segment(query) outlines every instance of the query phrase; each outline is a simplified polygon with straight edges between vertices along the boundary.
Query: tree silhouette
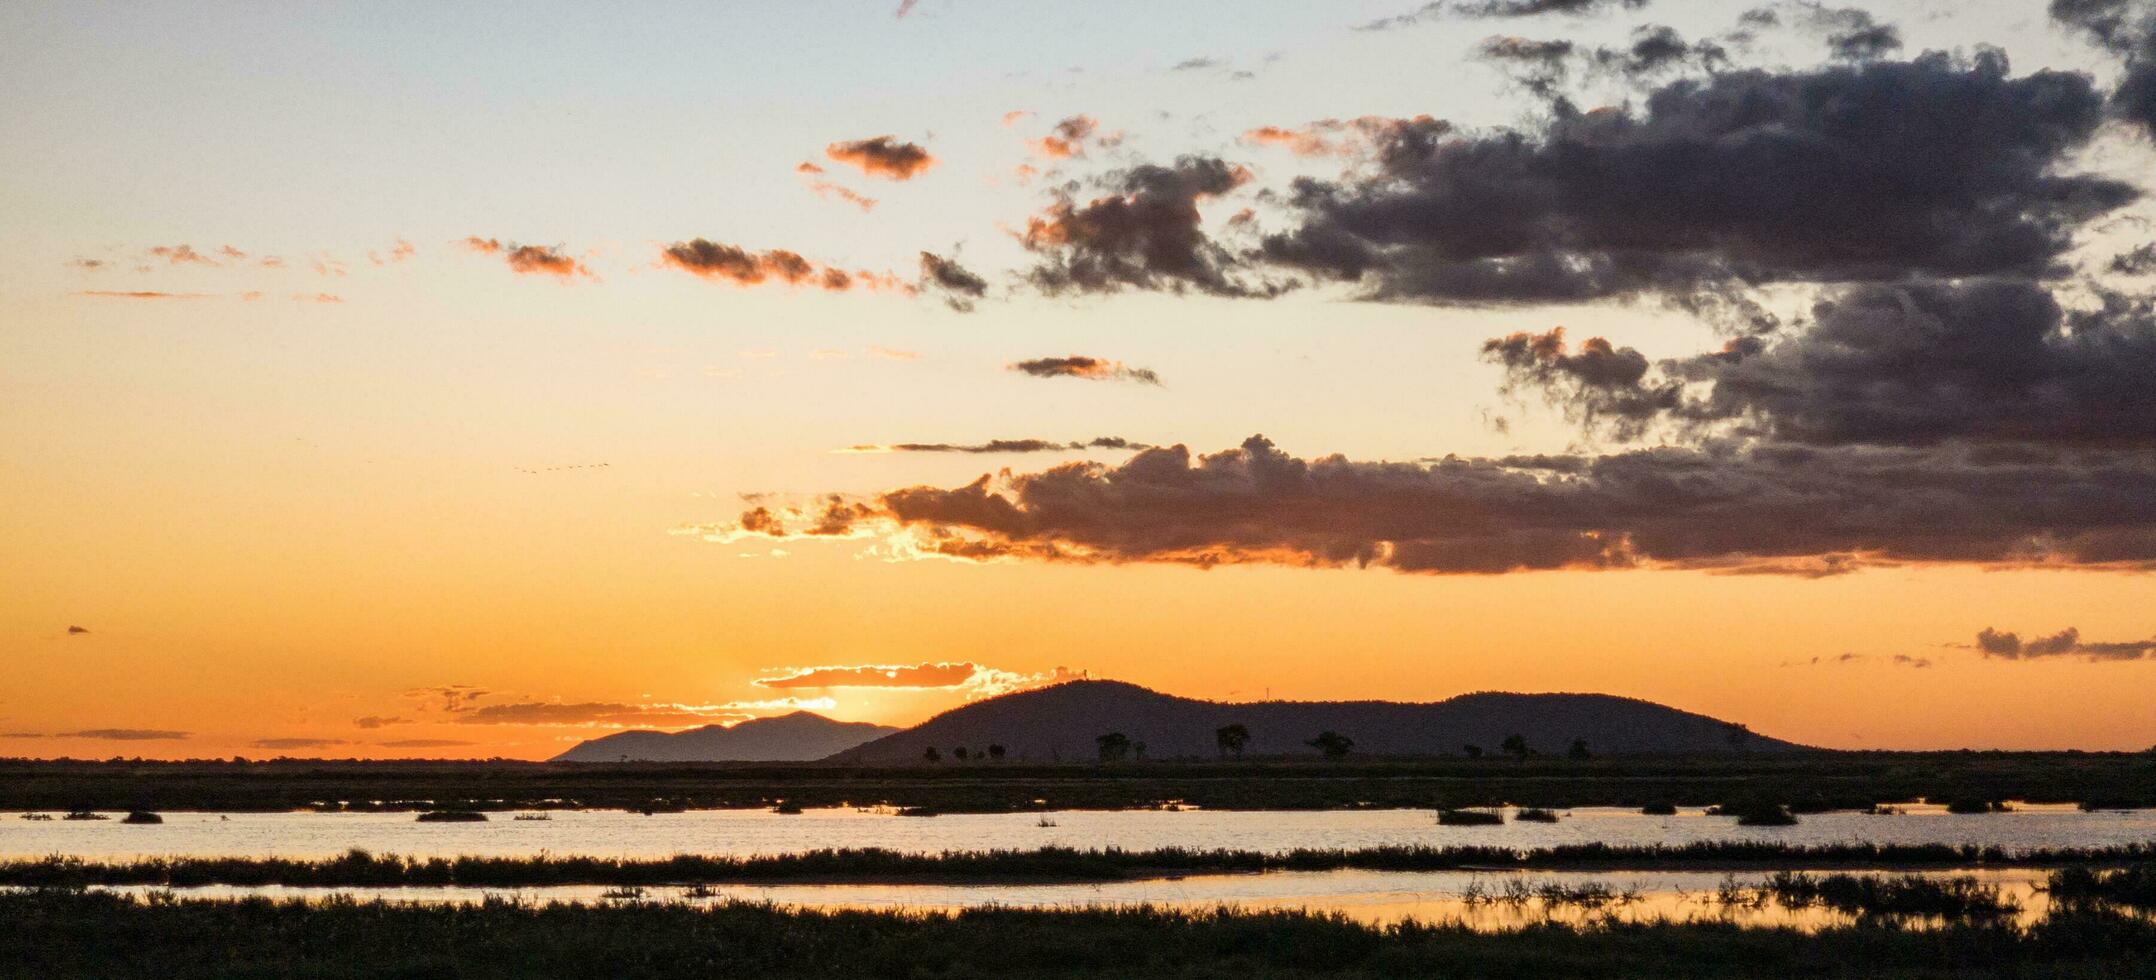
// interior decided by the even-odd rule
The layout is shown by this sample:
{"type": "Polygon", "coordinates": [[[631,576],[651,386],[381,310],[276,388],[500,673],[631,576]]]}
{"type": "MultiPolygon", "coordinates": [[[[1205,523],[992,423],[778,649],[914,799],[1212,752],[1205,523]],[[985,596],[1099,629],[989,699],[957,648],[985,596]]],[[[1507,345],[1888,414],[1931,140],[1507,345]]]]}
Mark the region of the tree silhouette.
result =
{"type": "Polygon", "coordinates": [[[1222,727],[1216,730],[1216,743],[1222,756],[1232,755],[1239,759],[1243,756],[1244,750],[1251,738],[1250,732],[1244,724],[1234,723],[1222,727]]]}
{"type": "Polygon", "coordinates": [[[1321,733],[1305,744],[1322,752],[1327,758],[1338,759],[1349,753],[1355,743],[1350,737],[1328,730],[1321,733]]]}
{"type": "Polygon", "coordinates": [[[1096,742],[1099,760],[1103,762],[1111,762],[1123,760],[1130,754],[1132,744],[1130,739],[1121,732],[1112,732],[1097,737],[1096,742]]]}
{"type": "Polygon", "coordinates": [[[1530,755],[1532,751],[1528,746],[1522,734],[1510,734],[1501,742],[1501,751],[1522,761],[1530,755]]]}
{"type": "Polygon", "coordinates": [[[1464,753],[1471,759],[1479,759],[1484,755],[1484,751],[1479,745],[1471,744],[1467,744],[1463,746],[1464,753]]]}
{"type": "Polygon", "coordinates": [[[999,743],[991,743],[987,748],[988,756],[993,760],[1000,761],[1006,756],[1006,747],[999,743]]]}
{"type": "Polygon", "coordinates": [[[1746,749],[1747,744],[1752,735],[1747,726],[1737,722],[1727,722],[1724,727],[1724,736],[1735,752],[1742,754],[1746,749]]]}
{"type": "Polygon", "coordinates": [[[933,763],[939,763],[942,757],[941,753],[935,746],[929,746],[924,750],[923,757],[926,762],[933,763]]]}
{"type": "Polygon", "coordinates": [[[1592,755],[1587,742],[1584,738],[1575,738],[1568,750],[1568,757],[1575,760],[1583,760],[1590,759],[1592,755]]]}
{"type": "Polygon", "coordinates": [[[956,759],[961,762],[966,761],[969,757],[969,751],[965,746],[960,746],[953,749],[953,754],[956,759]]]}
{"type": "Polygon", "coordinates": [[[1146,758],[1146,742],[1139,740],[1133,742],[1131,746],[1132,753],[1135,759],[1142,761],[1146,758]]]}

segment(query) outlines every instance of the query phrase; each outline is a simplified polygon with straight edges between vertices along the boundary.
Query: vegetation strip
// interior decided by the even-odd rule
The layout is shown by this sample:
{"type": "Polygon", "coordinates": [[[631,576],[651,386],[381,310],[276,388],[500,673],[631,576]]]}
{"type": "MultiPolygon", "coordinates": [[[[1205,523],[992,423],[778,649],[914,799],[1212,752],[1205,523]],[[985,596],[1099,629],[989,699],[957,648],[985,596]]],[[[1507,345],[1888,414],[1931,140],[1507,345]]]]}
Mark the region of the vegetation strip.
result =
{"type": "Polygon", "coordinates": [[[494,901],[472,906],[434,906],[385,902],[147,899],[92,892],[0,892],[0,974],[45,978],[293,976],[922,977],[1194,978],[1471,976],[1597,978],[1671,976],[1702,978],[2109,978],[2150,976],[2156,959],[2156,924],[2099,907],[2070,907],[2025,927],[1974,918],[1925,926],[1874,918],[1812,932],[1714,922],[1568,925],[1554,921],[1508,932],[1479,932],[1461,923],[1358,924],[1341,916],[1303,912],[1179,911],[1140,907],[1048,910],[989,908],[952,912],[819,911],[748,903],[535,904],[494,901]]]}
{"type": "Polygon", "coordinates": [[[1995,847],[1873,844],[1791,845],[1768,842],[1729,841],[1638,847],[1584,844],[1525,851],[1496,847],[1385,847],[1354,850],[1307,849],[1278,853],[1170,848],[1145,850],[1055,848],[910,854],[881,849],[829,849],[782,855],[738,857],[684,854],[650,860],[575,856],[410,858],[355,850],[329,859],[174,857],[98,863],[65,856],[0,862],[0,887],[275,885],[331,887],[621,885],[782,882],[892,882],[916,880],[1031,881],[1109,881],[1175,875],[1356,869],[1378,871],[1518,870],[1793,870],[1797,869],[2146,866],[2156,861],[2156,843],[2101,848],[2012,851],[1995,847]]]}

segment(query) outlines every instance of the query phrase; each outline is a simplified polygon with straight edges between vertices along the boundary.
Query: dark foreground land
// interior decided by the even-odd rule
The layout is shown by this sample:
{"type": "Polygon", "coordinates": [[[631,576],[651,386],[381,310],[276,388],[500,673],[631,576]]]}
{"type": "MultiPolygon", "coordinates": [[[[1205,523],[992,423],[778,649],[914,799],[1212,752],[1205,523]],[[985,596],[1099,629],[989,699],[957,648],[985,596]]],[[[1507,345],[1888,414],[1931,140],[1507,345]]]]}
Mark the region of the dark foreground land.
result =
{"type": "Polygon", "coordinates": [[[97,893],[50,891],[0,894],[0,977],[528,977],[939,977],[1183,978],[1455,976],[1521,978],[1684,977],[2111,978],[2156,976],[2156,926],[2123,912],[2093,905],[2060,912],[2029,928],[1965,920],[1923,929],[1880,920],[1808,934],[1714,923],[1535,927],[1493,935],[1450,925],[1363,926],[1335,917],[1303,913],[1176,912],[1142,908],[1054,911],[992,909],[926,914],[796,911],[740,903],[698,907],[659,904],[422,906],[336,901],[315,904],[154,899],[144,904],[97,893]]]}
{"type": "Polygon", "coordinates": [[[874,768],[811,764],[579,764],[510,762],[332,762],[308,760],[253,762],[97,762],[0,760],[0,810],[108,809],[266,811],[313,809],[765,808],[783,803],[808,807],[881,804],[946,812],[1142,808],[1172,800],[1216,809],[1317,809],[1353,807],[1636,806],[1654,802],[1696,806],[1764,799],[1807,812],[1913,800],[2019,800],[2107,807],[2156,807],[2156,755],[2145,753],[1805,753],[1676,757],[1278,760],[1142,762],[1050,765],[975,761],[874,768]]]}

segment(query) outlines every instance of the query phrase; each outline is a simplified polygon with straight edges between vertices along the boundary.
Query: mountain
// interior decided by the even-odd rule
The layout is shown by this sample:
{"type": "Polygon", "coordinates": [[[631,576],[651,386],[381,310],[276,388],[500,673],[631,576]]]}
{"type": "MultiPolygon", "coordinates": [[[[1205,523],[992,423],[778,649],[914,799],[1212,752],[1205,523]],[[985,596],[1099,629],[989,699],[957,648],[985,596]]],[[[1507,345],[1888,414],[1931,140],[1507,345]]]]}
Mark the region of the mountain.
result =
{"type": "Polygon", "coordinates": [[[583,742],[551,760],[560,762],[681,761],[813,761],[899,731],[889,726],[838,722],[804,710],[785,715],[744,721],[730,727],[712,725],[675,733],[644,730],[625,731],[583,742]]]}
{"type": "MultiPolygon", "coordinates": [[[[959,745],[978,751],[992,744],[1003,745],[1009,758],[1071,761],[1097,758],[1096,737],[1114,731],[1146,745],[1146,757],[1158,759],[1217,756],[1216,729],[1240,723],[1251,733],[1246,755],[1316,755],[1304,742],[1327,730],[1353,738],[1355,755],[1456,755],[1472,744],[1495,756],[1508,735],[1521,734],[1531,749],[1544,754],[1562,754],[1579,738],[1596,754],[1728,753],[1734,751],[1728,722],[1642,700],[1599,694],[1475,693],[1432,703],[1370,701],[1221,703],[1172,696],[1120,681],[1073,681],[974,703],[939,715],[918,726],[836,753],[828,761],[873,764],[918,763],[931,745],[947,756],[959,745]]],[[[1801,745],[1750,734],[1742,741],[1745,752],[1801,750],[1801,745]]]]}

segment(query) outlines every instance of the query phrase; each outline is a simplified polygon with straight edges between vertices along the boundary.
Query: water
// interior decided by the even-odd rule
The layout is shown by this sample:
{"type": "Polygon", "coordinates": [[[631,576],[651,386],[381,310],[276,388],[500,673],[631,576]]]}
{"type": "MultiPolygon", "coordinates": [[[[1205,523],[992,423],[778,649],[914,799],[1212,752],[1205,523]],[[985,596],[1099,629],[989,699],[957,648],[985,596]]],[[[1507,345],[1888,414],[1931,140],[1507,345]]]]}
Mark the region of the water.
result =
{"type": "MultiPolygon", "coordinates": [[[[1180,909],[1305,910],[1336,912],[1363,923],[1386,924],[1412,919],[1428,922],[1458,922],[1483,930],[1506,930],[1540,922],[1721,920],[1738,924],[1813,929],[1851,921],[1850,917],[1820,909],[1790,909],[1774,904],[1732,907],[1715,900],[1723,886],[1755,887],[1765,875],[1709,872],[1399,872],[1346,870],[1217,875],[1102,883],[975,886],[945,884],[712,886],[698,895],[678,886],[641,888],[641,900],[699,903],[746,901],[816,909],[947,911],[981,907],[1058,908],[1146,904],[1180,909]],[[1620,897],[1598,908],[1546,907],[1539,899],[1495,900],[1512,881],[1527,887],[1601,885],[1620,897]]],[[[609,901],[607,885],[525,888],[416,887],[381,889],[217,886],[170,890],[181,897],[231,898],[257,896],[319,900],[335,895],[400,902],[475,903],[489,898],[590,903],[609,901]]],[[[2048,912],[2043,871],[2028,869],[1922,873],[1929,878],[1972,874],[2021,904],[2020,921],[2034,922],[2048,912]]],[[[109,890],[139,896],[162,888],[128,887],[109,890]]]]}
{"type": "Polygon", "coordinates": [[[486,823],[417,823],[413,813],[166,813],[161,825],[122,825],[116,812],[109,821],[28,821],[0,813],[0,859],[66,854],[89,859],[176,856],[327,857],[355,848],[411,856],[527,856],[541,853],[658,858],[674,854],[775,855],[825,848],[882,848],[911,853],[1044,847],[1151,849],[1173,847],[1281,852],[1301,848],[1354,849],[1390,845],[1489,845],[1523,849],[1596,842],[1618,845],[1680,844],[1708,840],[1761,840],[1813,845],[1852,842],[2001,846],[2010,850],[2105,846],[2156,841],[2156,810],[2082,813],[2070,806],[2024,805],[2009,813],[1951,816],[1938,807],[1912,805],[1904,815],[1881,816],[1850,812],[1807,815],[1794,827],[1745,827],[1692,809],[1662,818],[1614,808],[1574,808],[1557,824],[1512,823],[1491,827],[1440,827],[1426,810],[1288,811],[1073,811],[900,817],[888,813],[826,808],[792,816],[741,810],[642,815],[618,811],[554,811],[546,821],[517,821],[497,812],[486,823]]]}

